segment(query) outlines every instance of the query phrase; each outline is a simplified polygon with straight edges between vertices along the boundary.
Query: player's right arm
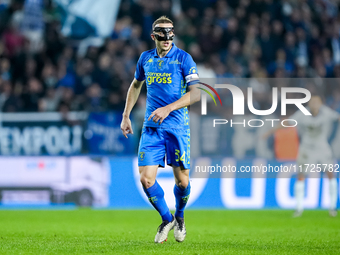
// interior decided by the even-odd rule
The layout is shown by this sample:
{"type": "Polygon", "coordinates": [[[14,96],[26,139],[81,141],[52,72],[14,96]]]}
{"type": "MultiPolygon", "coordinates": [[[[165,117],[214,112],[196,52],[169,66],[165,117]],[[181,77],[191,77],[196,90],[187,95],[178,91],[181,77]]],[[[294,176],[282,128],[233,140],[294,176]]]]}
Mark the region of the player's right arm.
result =
{"type": "Polygon", "coordinates": [[[130,119],[130,114],[139,96],[141,89],[142,86],[145,80],[145,75],[143,65],[143,63],[145,59],[145,53],[146,52],[142,53],[137,63],[133,81],[132,82],[129,88],[127,95],[125,107],[123,114],[123,117],[121,125],[121,129],[125,137],[128,138],[126,135],[130,133],[133,134],[133,132],[130,119]]]}
{"type": "Polygon", "coordinates": [[[130,133],[133,134],[133,132],[130,119],[130,114],[138,98],[143,84],[145,80],[141,81],[140,81],[135,78],[134,78],[129,88],[127,95],[125,107],[123,114],[123,118],[121,124],[121,129],[125,137],[128,138],[126,135],[130,133]]]}

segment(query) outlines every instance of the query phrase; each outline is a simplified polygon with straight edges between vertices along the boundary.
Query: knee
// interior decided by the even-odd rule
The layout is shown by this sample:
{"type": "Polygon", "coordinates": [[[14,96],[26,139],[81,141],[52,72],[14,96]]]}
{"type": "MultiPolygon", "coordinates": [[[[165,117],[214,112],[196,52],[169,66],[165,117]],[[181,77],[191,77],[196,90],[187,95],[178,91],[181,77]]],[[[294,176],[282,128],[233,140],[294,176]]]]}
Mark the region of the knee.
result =
{"type": "Polygon", "coordinates": [[[144,188],[148,189],[149,188],[155,183],[155,179],[149,177],[142,174],[140,176],[140,181],[144,188]]]}
{"type": "Polygon", "coordinates": [[[182,189],[188,188],[187,187],[189,184],[189,179],[187,178],[180,178],[182,179],[178,180],[177,186],[178,186],[182,189]]]}

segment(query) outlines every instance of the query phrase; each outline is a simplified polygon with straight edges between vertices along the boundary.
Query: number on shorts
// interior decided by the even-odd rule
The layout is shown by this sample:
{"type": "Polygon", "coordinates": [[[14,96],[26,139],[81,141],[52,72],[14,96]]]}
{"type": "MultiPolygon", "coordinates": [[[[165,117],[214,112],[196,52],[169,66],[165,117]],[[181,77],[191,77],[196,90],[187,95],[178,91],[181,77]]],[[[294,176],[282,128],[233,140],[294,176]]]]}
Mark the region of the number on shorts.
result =
{"type": "Polygon", "coordinates": [[[185,160],[185,151],[182,155],[181,157],[180,154],[180,150],[176,149],[175,152],[176,157],[177,155],[176,160],[176,162],[182,161],[183,163],[185,160]]]}

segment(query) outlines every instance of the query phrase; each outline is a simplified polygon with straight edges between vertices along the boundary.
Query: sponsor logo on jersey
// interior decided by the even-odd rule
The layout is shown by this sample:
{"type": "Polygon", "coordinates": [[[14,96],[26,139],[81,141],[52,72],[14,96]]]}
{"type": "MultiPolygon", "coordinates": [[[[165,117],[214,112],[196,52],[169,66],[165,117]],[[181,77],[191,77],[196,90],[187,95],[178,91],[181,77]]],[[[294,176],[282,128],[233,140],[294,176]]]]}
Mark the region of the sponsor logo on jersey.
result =
{"type": "Polygon", "coordinates": [[[168,83],[168,84],[172,83],[172,79],[171,77],[172,73],[162,73],[148,72],[146,75],[148,84],[156,83],[161,84],[168,83]]]}

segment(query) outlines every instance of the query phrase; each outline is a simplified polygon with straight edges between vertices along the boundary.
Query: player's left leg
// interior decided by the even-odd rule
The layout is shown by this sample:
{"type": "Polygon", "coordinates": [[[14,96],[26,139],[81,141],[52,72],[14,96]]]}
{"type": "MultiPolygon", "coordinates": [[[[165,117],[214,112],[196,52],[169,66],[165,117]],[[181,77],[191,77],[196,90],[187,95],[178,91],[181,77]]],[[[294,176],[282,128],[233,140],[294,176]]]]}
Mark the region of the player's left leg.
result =
{"type": "Polygon", "coordinates": [[[296,201],[296,209],[293,215],[293,217],[299,217],[302,215],[304,208],[305,186],[305,178],[308,170],[307,165],[315,162],[313,156],[311,151],[307,148],[300,146],[299,151],[297,159],[297,165],[299,170],[298,174],[297,179],[294,186],[294,194],[296,201]]]}
{"type": "Polygon", "coordinates": [[[337,181],[335,177],[334,179],[334,175],[333,172],[328,171],[327,174],[327,175],[329,179],[329,185],[330,199],[330,203],[329,214],[332,218],[333,217],[337,216],[336,203],[337,205],[337,181]]]}
{"type": "Polygon", "coordinates": [[[167,164],[173,166],[174,175],[176,183],[174,187],[174,194],[176,198],[176,210],[175,215],[176,221],[174,229],[174,234],[176,241],[180,242],[184,241],[186,235],[186,231],[184,221],[184,209],[186,205],[189,198],[190,192],[189,174],[190,164],[190,129],[167,129],[166,132],[166,150],[167,164]]]}
{"type": "Polygon", "coordinates": [[[175,215],[176,221],[174,229],[174,234],[176,241],[180,242],[184,241],[186,234],[186,230],[184,220],[184,210],[189,198],[190,194],[190,188],[191,190],[189,179],[189,169],[184,169],[183,165],[177,167],[173,167],[173,169],[175,180],[174,193],[176,200],[176,208],[175,215]]]}
{"type": "Polygon", "coordinates": [[[294,189],[294,193],[296,200],[296,209],[293,215],[293,217],[300,217],[302,214],[304,209],[303,202],[304,204],[305,186],[305,177],[302,173],[298,174],[298,177],[295,183],[294,189]]]}
{"type": "Polygon", "coordinates": [[[338,194],[337,196],[338,189],[337,188],[337,183],[336,174],[333,173],[334,169],[333,170],[335,160],[334,160],[332,151],[330,146],[328,146],[320,149],[320,153],[318,155],[320,156],[319,163],[321,164],[325,164],[329,167],[326,169],[327,176],[329,179],[329,189],[330,201],[329,214],[332,218],[333,217],[337,216],[337,210],[336,210],[338,194]]]}

